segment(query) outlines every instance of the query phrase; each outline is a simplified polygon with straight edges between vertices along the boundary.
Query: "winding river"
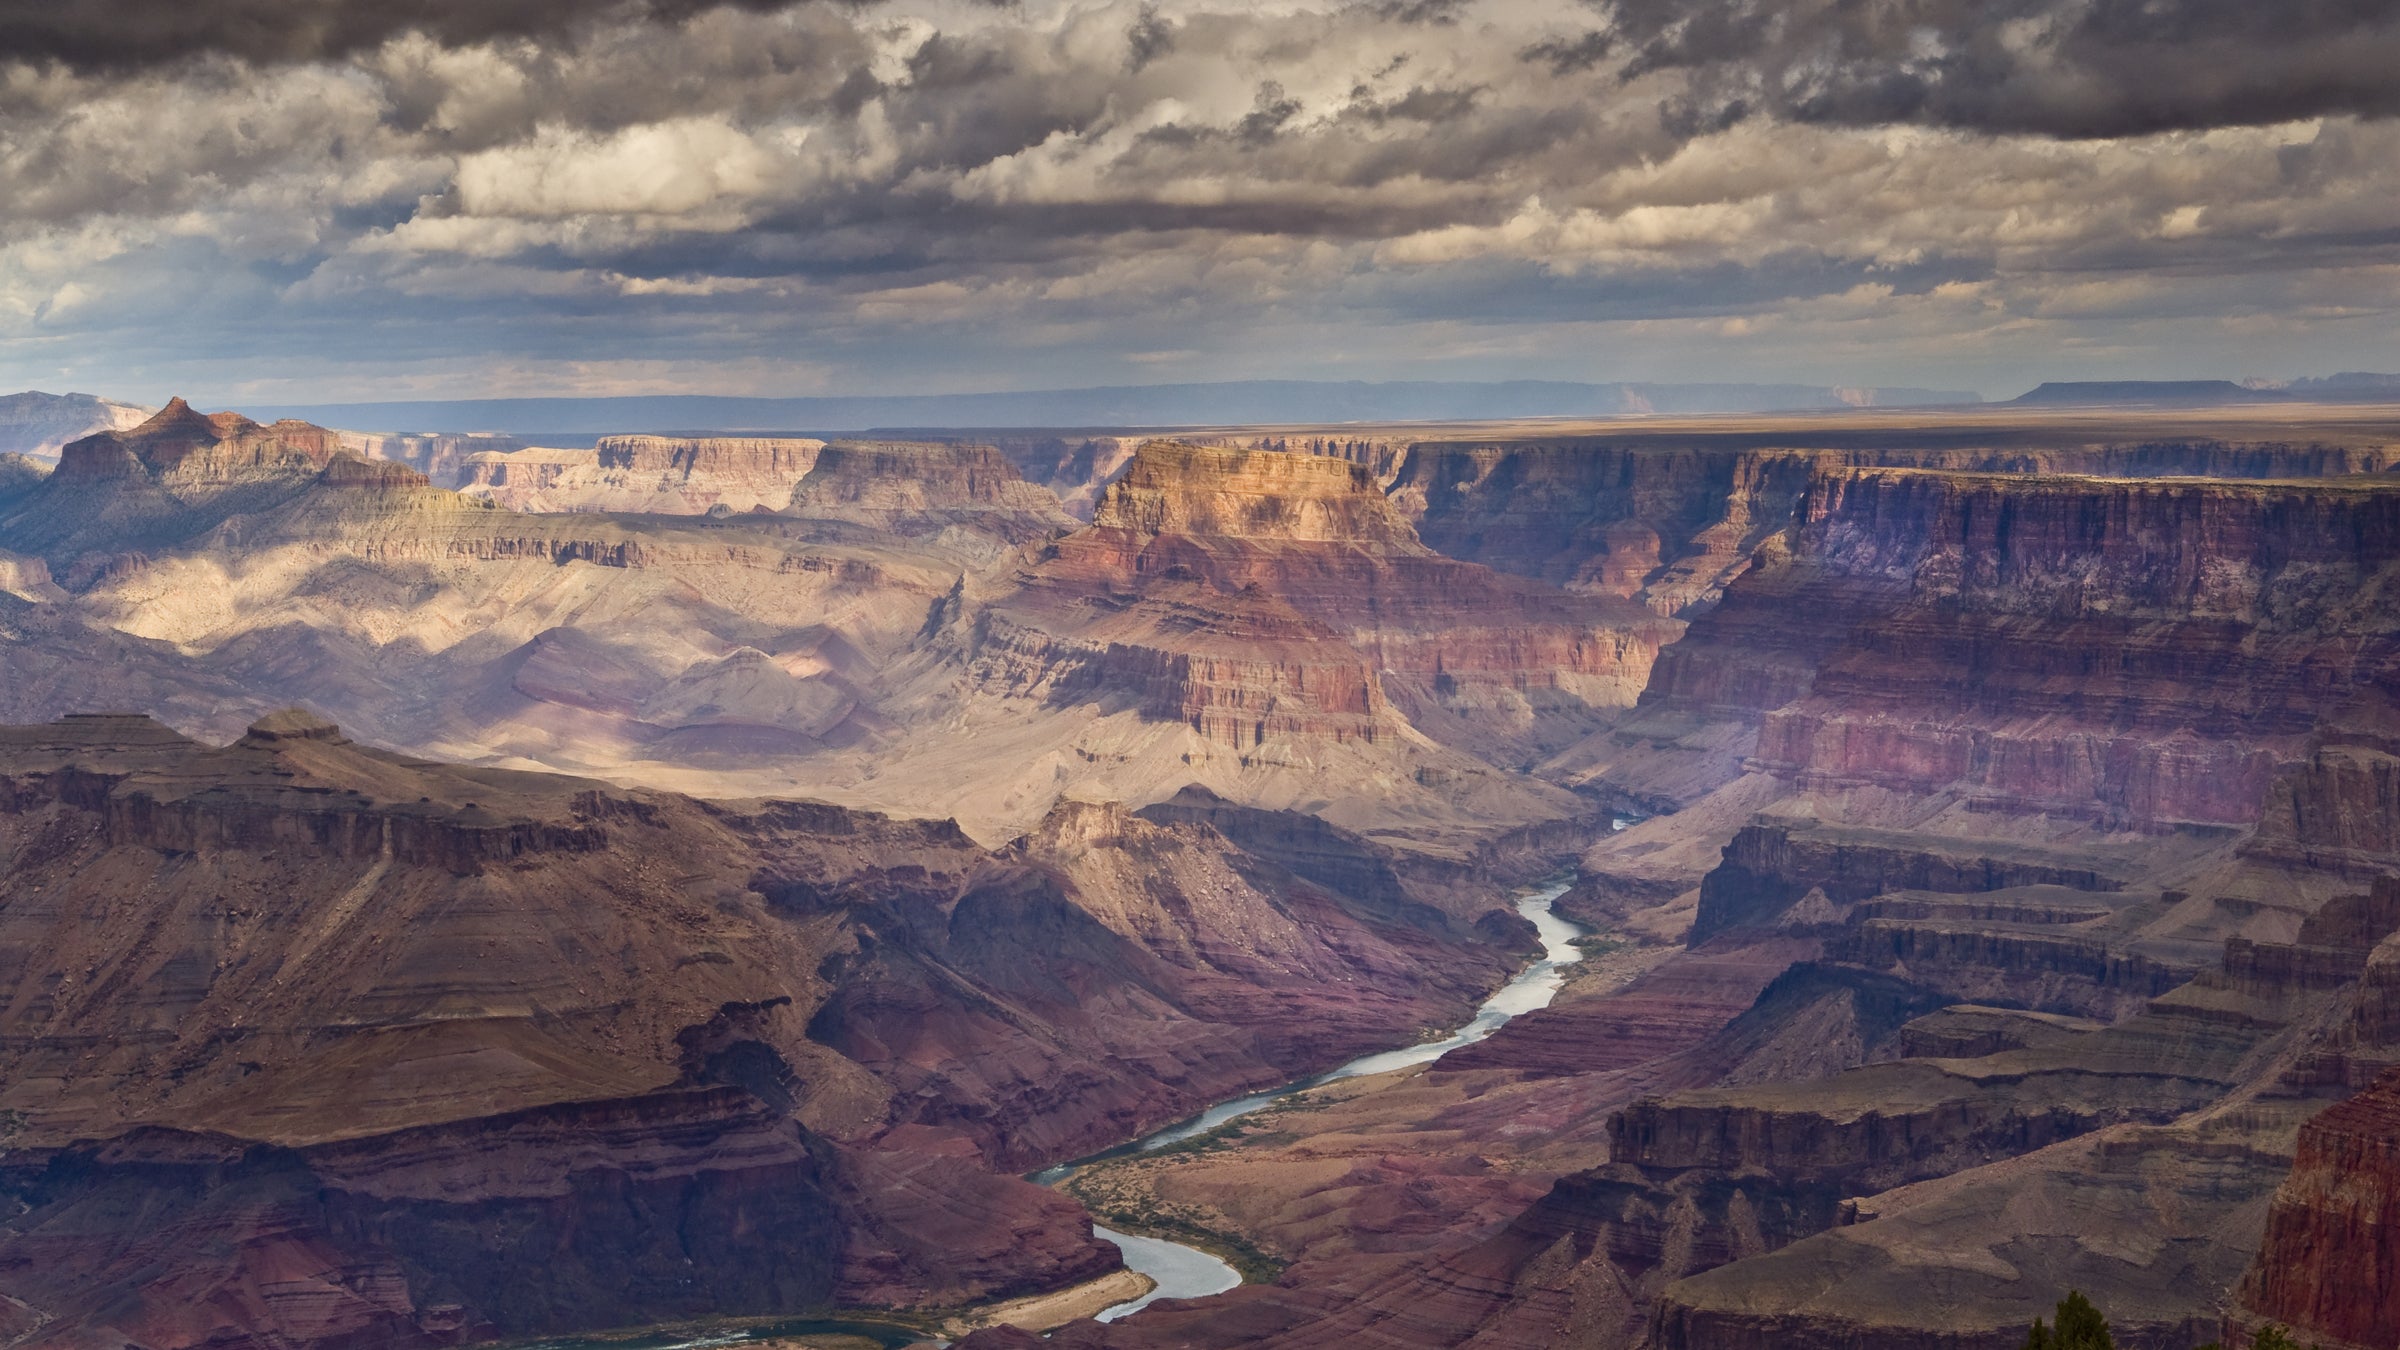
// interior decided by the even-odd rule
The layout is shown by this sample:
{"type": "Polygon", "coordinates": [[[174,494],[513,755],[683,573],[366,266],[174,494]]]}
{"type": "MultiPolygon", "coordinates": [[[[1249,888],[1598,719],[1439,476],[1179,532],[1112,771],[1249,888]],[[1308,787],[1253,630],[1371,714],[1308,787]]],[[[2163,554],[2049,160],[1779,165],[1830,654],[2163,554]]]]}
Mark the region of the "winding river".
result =
{"type": "MultiPolygon", "coordinates": [[[[1091,1163],[1161,1148],[1203,1134],[1270,1103],[1325,1083],[1432,1062],[1453,1050],[1483,1040],[1515,1016],[1548,1005],[1565,981],[1567,968],[1581,959],[1582,952],[1571,944],[1586,931],[1552,913],[1551,905],[1568,887],[1562,882],[1532,891],[1517,900],[1518,911],[1538,928],[1544,954],[1485,1001],[1469,1021],[1442,1039],[1362,1056],[1324,1073],[1277,1088],[1220,1103],[1194,1117],[1108,1151],[1036,1174],[1030,1179],[1053,1186],[1091,1163]]],[[[1197,1298],[1230,1290],[1243,1281],[1232,1265],[1201,1249],[1163,1239],[1123,1233],[1095,1224],[1094,1235],[1119,1247],[1127,1267],[1151,1278],[1157,1287],[1140,1299],[1114,1305],[1095,1315],[1104,1322],[1131,1315],[1159,1298],[1197,1298]]],[[[525,1350],[699,1350],[785,1336],[839,1333],[865,1337],[887,1347],[915,1343],[923,1333],[906,1326],[863,1320],[799,1320],[757,1326],[700,1337],[664,1329],[631,1339],[557,1339],[525,1344],[525,1350]]]]}
{"type": "MultiPolygon", "coordinates": [[[[1061,1183],[1086,1165],[1158,1149],[1197,1137],[1282,1098],[1330,1082],[1429,1063],[1458,1048],[1484,1040],[1513,1017],[1549,1005],[1565,981],[1568,968],[1583,958],[1573,941],[1587,931],[1553,913],[1552,903],[1569,888],[1561,881],[1530,892],[1517,900],[1518,911],[1538,929],[1544,954],[1486,1000],[1466,1023],[1445,1038],[1360,1057],[1328,1071],[1278,1088],[1233,1099],[1128,1144],[1035,1174],[1031,1179],[1046,1186],[1061,1183]]],[[[1234,1267],[1203,1250],[1163,1239],[1125,1234],[1095,1224],[1094,1235],[1121,1248],[1127,1267],[1151,1278],[1157,1287],[1140,1299],[1113,1306],[1096,1315],[1104,1322],[1130,1315],[1160,1298],[1191,1298],[1224,1292],[1242,1283],[1234,1267]]]]}

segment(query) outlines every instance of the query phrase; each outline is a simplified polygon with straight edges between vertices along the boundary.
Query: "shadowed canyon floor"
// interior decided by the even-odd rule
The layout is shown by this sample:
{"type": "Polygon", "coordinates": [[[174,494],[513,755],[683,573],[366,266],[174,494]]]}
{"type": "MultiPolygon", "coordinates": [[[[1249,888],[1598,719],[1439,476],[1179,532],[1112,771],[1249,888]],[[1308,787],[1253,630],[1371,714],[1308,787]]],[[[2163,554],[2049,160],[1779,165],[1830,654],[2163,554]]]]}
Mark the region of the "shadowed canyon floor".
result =
{"type": "Polygon", "coordinates": [[[2332,1347],[2387,1345],[2399,1313],[2328,1289],[2400,1283],[2388,1235],[2400,924],[2400,415],[2368,406],[2159,413],[2024,410],[1443,428],[1220,428],[1163,440],[1077,434],[914,441],[619,436],[577,453],[369,438],[178,404],[0,472],[0,717],[0,1026],[0,1330],[21,1345],[350,1349],[877,1309],[929,1330],[998,1300],[1047,1297],[1117,1270],[1089,1215],[1215,1245],[1257,1277],[1236,1291],[1057,1330],[1058,1346],[2012,1348],[2068,1287],[2091,1293],[2136,1350],[2178,1350],[2276,1322],[2332,1347]],[[1319,1086],[1175,1148],[1095,1165],[1064,1195],[1019,1176],[1458,1022],[1539,949],[1509,894],[1567,866],[1586,955],[1554,1002],[1433,1063],[1319,1086]]]}

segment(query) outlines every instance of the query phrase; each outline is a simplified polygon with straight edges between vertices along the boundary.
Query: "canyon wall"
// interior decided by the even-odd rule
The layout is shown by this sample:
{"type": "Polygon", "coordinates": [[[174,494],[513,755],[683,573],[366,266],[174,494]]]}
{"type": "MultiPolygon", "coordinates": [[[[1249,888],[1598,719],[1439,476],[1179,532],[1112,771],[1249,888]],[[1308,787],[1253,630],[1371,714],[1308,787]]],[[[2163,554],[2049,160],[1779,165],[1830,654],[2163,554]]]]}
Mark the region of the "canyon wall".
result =
{"type": "MultiPolygon", "coordinates": [[[[1393,734],[1347,730],[1354,720],[1391,704],[1427,736],[1484,750],[1556,744],[1598,712],[1630,704],[1675,624],[1607,600],[1580,598],[1439,556],[1422,544],[1361,467],[1332,458],[1154,442],[1104,494],[1090,527],[1058,541],[1011,593],[992,602],[1009,647],[1041,665],[1031,632],[1115,652],[1115,665],[1139,664],[1129,648],[1146,642],[1168,669],[1203,675],[1247,649],[1257,670],[1236,678],[1261,690],[1253,703],[1289,712],[1230,725],[1202,716],[1206,734],[1231,734],[1234,745],[1308,727],[1317,712],[1335,736],[1393,734]],[[1312,660],[1274,660],[1276,647],[1352,664],[1311,676],[1312,660]],[[1129,592],[1131,600],[1098,605],[1100,595],[1129,592]]],[[[1192,694],[1171,700],[1176,707],[1242,707],[1242,699],[1192,694]]]]}
{"type": "Polygon", "coordinates": [[[1902,470],[1847,470],[1824,475],[1809,490],[1788,540],[1773,540],[1717,610],[1661,658],[1639,713],[1617,732],[1621,742],[1670,740],[1702,724],[1745,729],[1733,756],[1715,760],[1715,783],[1738,771],[1736,760],[1805,788],[1957,793],[1980,809],[2078,816],[2108,828],[2253,823],[2279,774],[2308,754],[2319,725],[2367,687],[2393,642],[2394,620],[2377,596],[2400,548],[2400,494],[2378,478],[2271,484],[1981,476],[1902,470]]]}
{"type": "Polygon", "coordinates": [[[2257,1257],[2240,1290],[2241,1318],[2252,1329],[2269,1324],[2287,1327],[2299,1342],[2332,1348],[2383,1346],[2400,1341],[2400,1289],[2390,1277],[2400,1266],[2400,1073],[2391,1073],[2344,1102],[2321,1113],[2301,1129],[2289,1177],[2276,1192],[2257,1257]]]}
{"type": "MultiPolygon", "coordinates": [[[[1329,1255],[1275,1289],[1245,1290],[1217,1312],[1059,1336],[1068,1345],[1852,1347],[2009,1346],[2070,1287],[2098,1297],[2124,1344],[2178,1350],[2215,1335],[2252,1263],[2247,1326],[2279,1316],[2353,1345],[2290,1267],[2364,1271],[2320,1254],[2338,1240],[2372,1252],[2373,1161],[2324,1110],[2394,1064],[2392,872],[2392,603],[2399,487],[2375,474],[2284,482],[2264,474],[2377,466],[2341,455],[2319,463],[2275,453],[2226,481],[1812,465],[1793,512],[1658,662],[1637,708],[1601,733],[1592,790],[1683,806],[1596,845],[1586,870],[1627,869],[1595,916],[1683,944],[1619,989],[1569,992],[1393,1095],[1443,1103],[1434,1134],[1468,1133],[1493,1157],[1585,1158],[1513,1222],[1405,1261],[1329,1255]],[[1748,1011],[1703,1005],[1704,978],[1740,961],[1771,963],[1748,1011]],[[1564,1103],[1605,1103],[1606,1145],[1569,1145],[1591,1124],[1564,1103]],[[2275,1199],[2300,1147],[2311,1161],[2275,1199]]],[[[1308,1154],[1260,1143],[1262,1179],[1308,1154]]],[[[1399,1186],[1369,1187],[1357,1163],[1340,1183],[1387,1204],[1399,1186]]],[[[1299,1117],[1275,1129],[1338,1149],[1299,1117]]],[[[1450,1193],[1429,1179],[1408,1193],[1432,1207],[1450,1193]]],[[[1204,1175],[1238,1175],[1238,1145],[1204,1175]]]]}
{"type": "Polygon", "coordinates": [[[727,437],[689,439],[642,435],[604,437],[593,450],[531,449],[473,454],[462,463],[459,490],[523,512],[614,512],[703,515],[720,508],[725,511],[779,510],[789,502],[792,488],[808,473],[825,443],[819,440],[727,437]]]}
{"type": "Polygon", "coordinates": [[[434,485],[456,489],[470,479],[470,461],[485,454],[505,454],[524,451],[529,443],[517,437],[491,433],[409,434],[344,431],[337,432],[343,448],[362,458],[387,460],[403,463],[425,475],[434,485]]]}
{"type": "Polygon", "coordinates": [[[1762,538],[1783,528],[1810,482],[1821,472],[1881,466],[2008,474],[2284,479],[2384,473],[2400,462],[2400,447],[2373,435],[2265,438],[2258,433],[2159,435],[2125,427],[2114,439],[2088,440],[2092,427],[1892,428],[1797,425],[1770,431],[1638,432],[1574,439],[1527,438],[1485,442],[1424,439],[1397,446],[1372,442],[1297,442],[1298,447],[1372,463],[1396,503],[1430,545],[1446,554],[1575,589],[1632,597],[1667,615],[1714,604],[1762,538]]]}

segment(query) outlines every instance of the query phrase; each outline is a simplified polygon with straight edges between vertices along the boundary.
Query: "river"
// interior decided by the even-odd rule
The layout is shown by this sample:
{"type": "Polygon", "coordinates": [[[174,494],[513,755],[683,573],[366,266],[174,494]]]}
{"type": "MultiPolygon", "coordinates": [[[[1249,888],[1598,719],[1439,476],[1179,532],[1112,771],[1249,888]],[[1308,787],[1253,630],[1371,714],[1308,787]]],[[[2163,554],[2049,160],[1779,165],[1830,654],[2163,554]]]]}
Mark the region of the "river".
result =
{"type": "MultiPolygon", "coordinates": [[[[1271,1103],[1325,1083],[1430,1063],[1451,1051],[1484,1040],[1513,1017],[1549,1005],[1565,981],[1568,968],[1583,958],[1573,941],[1587,931],[1553,913],[1552,903],[1569,888],[1561,881],[1518,898],[1517,910],[1538,929],[1544,954],[1487,999],[1464,1025],[1442,1039],[1362,1056],[1326,1072],[1278,1088],[1233,1099],[1128,1144],[1033,1175],[1036,1182],[1054,1186],[1093,1163],[1155,1150],[1201,1135],[1271,1103]]],[[[1094,1235],[1121,1248],[1127,1267],[1153,1279],[1157,1287],[1140,1299],[1110,1307],[1097,1315],[1102,1322],[1129,1316],[1159,1298],[1190,1298],[1225,1292],[1242,1283],[1233,1266],[1198,1248],[1158,1238],[1123,1234],[1095,1224],[1094,1235]]]]}
{"type": "MultiPolygon", "coordinates": [[[[1548,1005],[1565,981],[1567,968],[1583,957],[1572,941],[1586,931],[1552,913],[1551,904],[1568,888],[1564,882],[1537,889],[1516,901],[1519,912],[1537,927],[1544,954],[1486,1000],[1466,1023],[1445,1038],[1359,1057],[1327,1072],[1277,1088],[1221,1103],[1194,1117],[1098,1155],[1039,1172],[1031,1179],[1053,1186],[1090,1163],[1161,1148],[1204,1133],[1277,1100],[1325,1083],[1432,1062],[1450,1051],[1483,1040],[1513,1017],[1548,1005]]],[[[1094,1235],[1119,1247],[1127,1267],[1151,1278],[1157,1286],[1142,1298],[1111,1306],[1096,1315],[1103,1322],[1129,1316],[1160,1298],[1193,1298],[1228,1291],[1243,1282],[1234,1267],[1204,1250],[1163,1239],[1122,1233],[1095,1224],[1094,1235]]],[[[924,1334],[905,1326],[862,1320],[803,1320],[746,1328],[697,1338],[663,1329],[628,1340],[569,1338],[530,1343],[524,1350],[699,1350],[782,1336],[839,1333],[865,1337],[887,1347],[910,1344],[924,1334]]]]}

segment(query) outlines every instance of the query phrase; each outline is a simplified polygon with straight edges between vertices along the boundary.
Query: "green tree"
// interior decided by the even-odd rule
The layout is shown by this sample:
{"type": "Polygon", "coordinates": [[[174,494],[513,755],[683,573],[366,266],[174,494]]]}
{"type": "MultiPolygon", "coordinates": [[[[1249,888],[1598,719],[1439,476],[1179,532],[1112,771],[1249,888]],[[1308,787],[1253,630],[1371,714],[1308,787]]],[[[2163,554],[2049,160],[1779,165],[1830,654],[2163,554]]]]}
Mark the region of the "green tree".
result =
{"type": "Polygon", "coordinates": [[[2055,1328],[2037,1317],[2024,1344],[2024,1350],[2116,1350],[2107,1321],[2094,1304],[2079,1291],[2070,1291],[2069,1295],[2057,1304],[2055,1328]]]}

